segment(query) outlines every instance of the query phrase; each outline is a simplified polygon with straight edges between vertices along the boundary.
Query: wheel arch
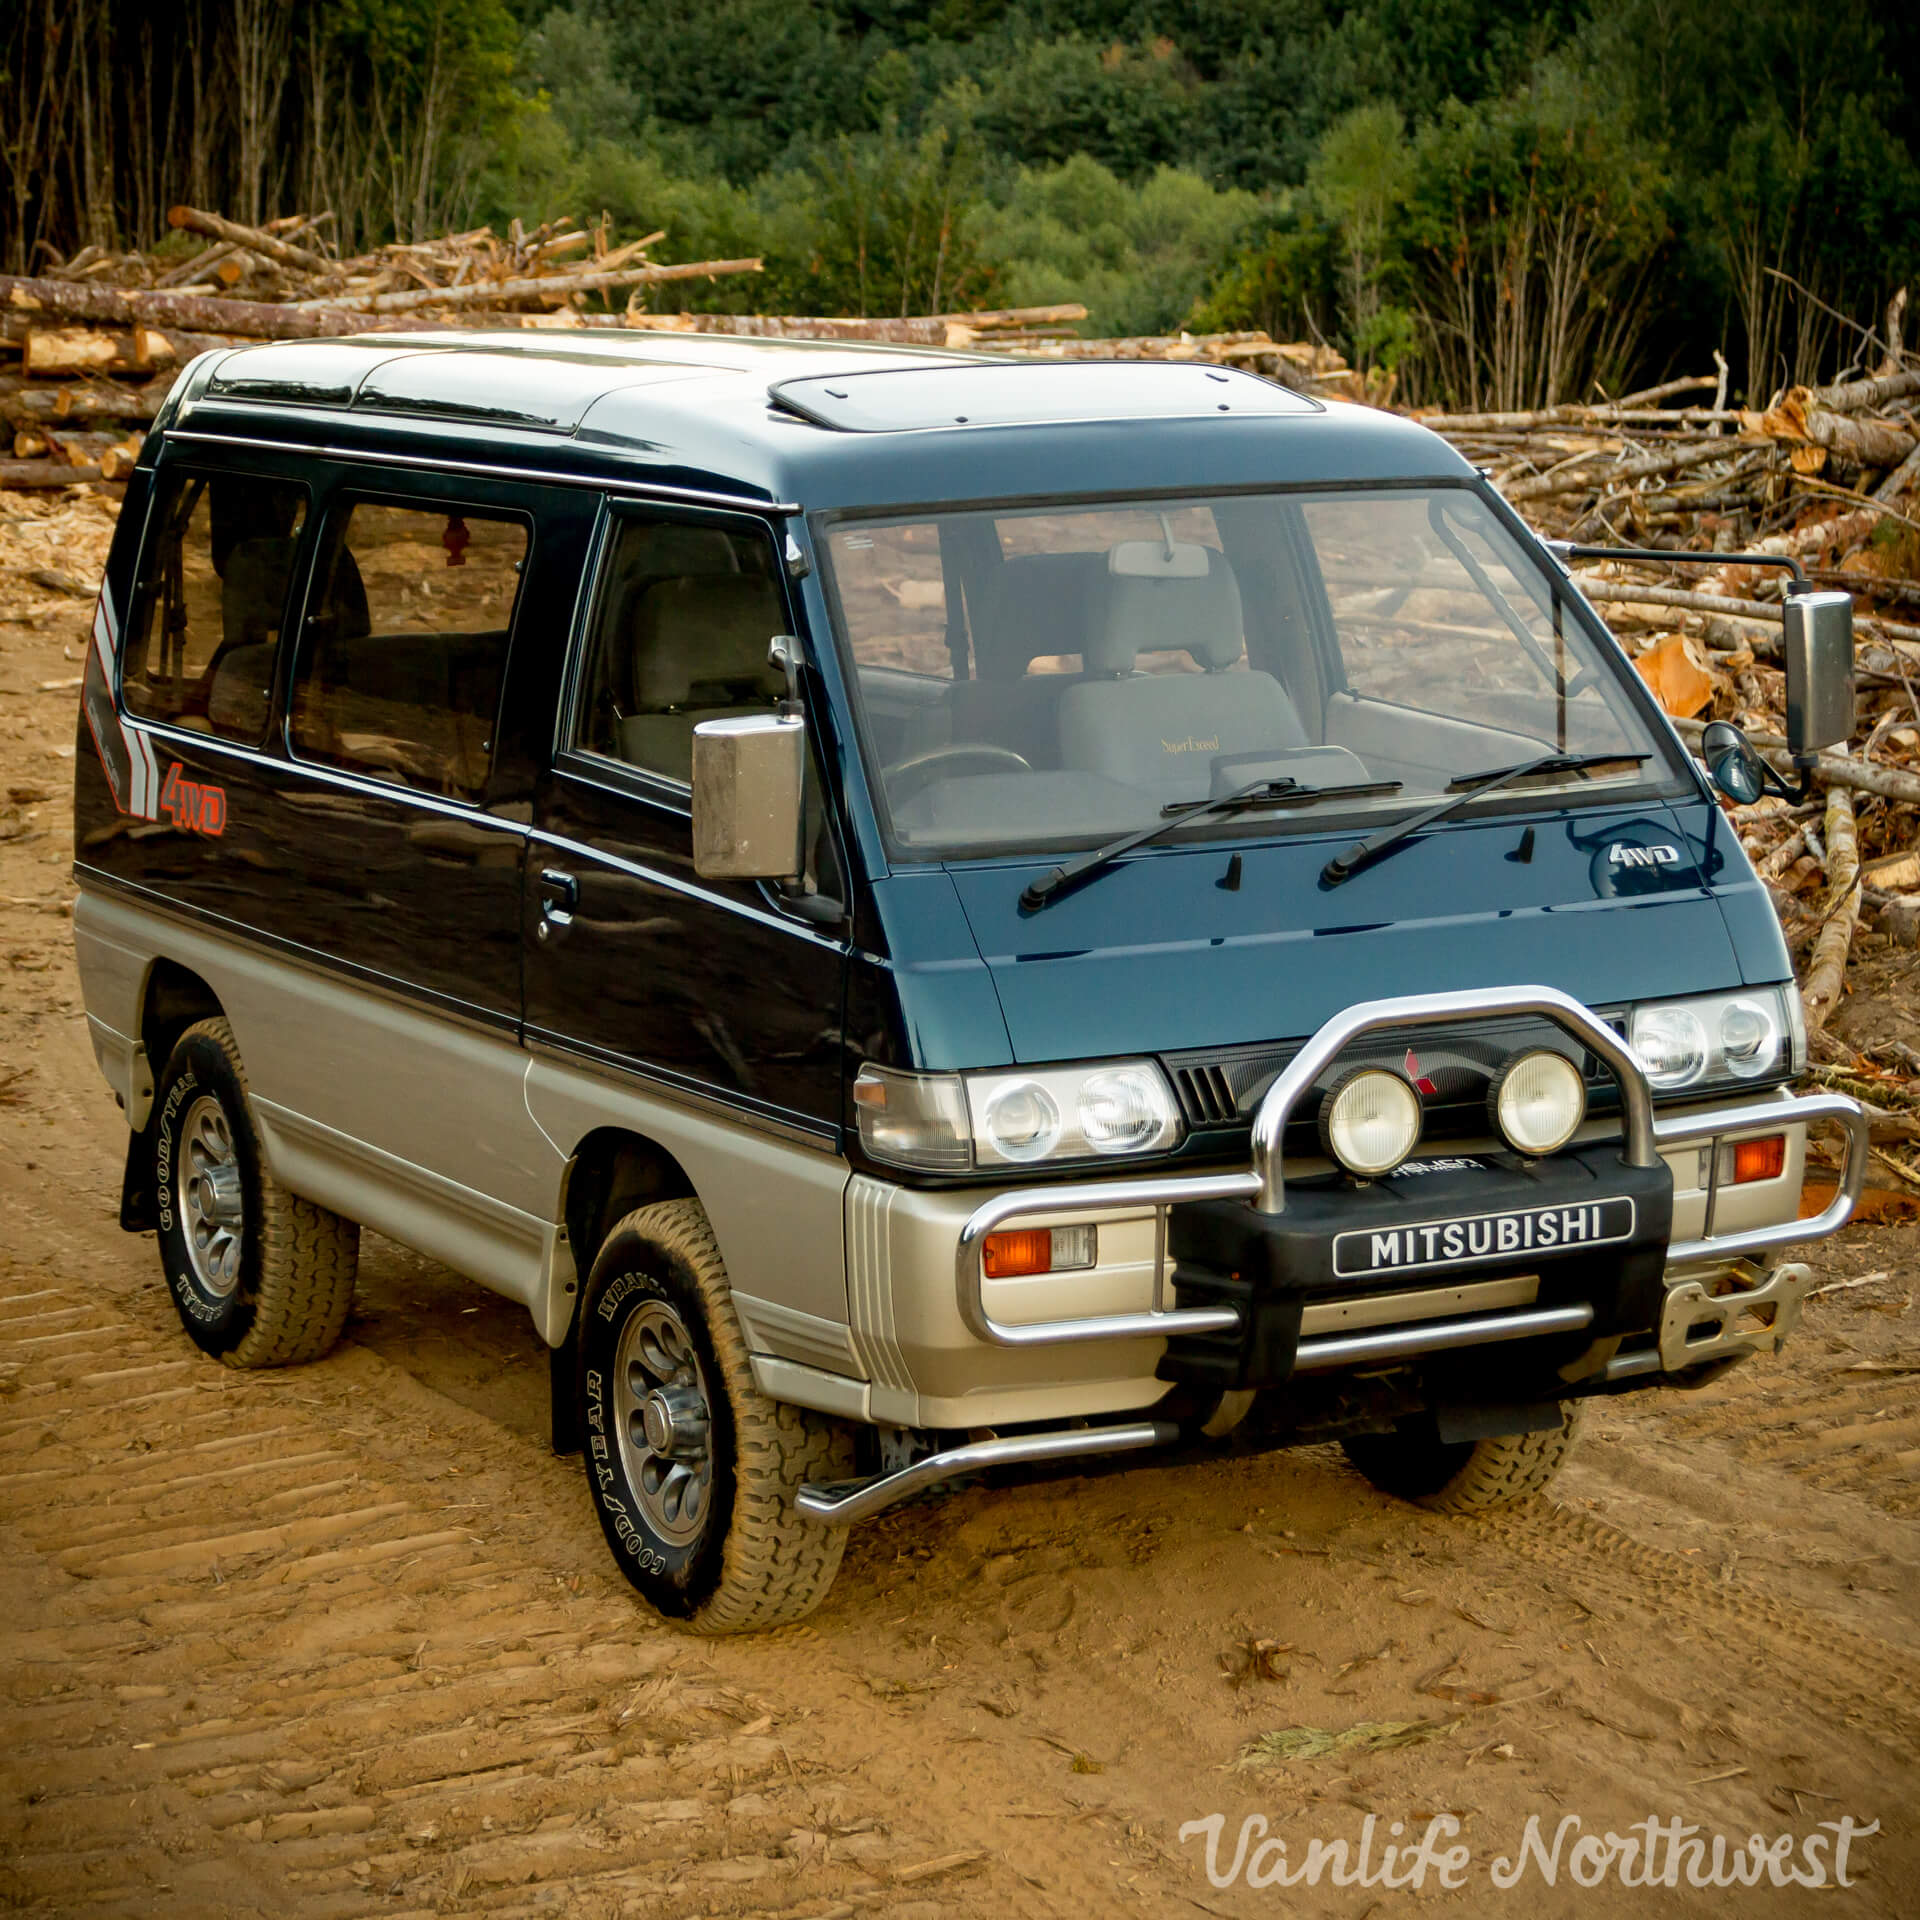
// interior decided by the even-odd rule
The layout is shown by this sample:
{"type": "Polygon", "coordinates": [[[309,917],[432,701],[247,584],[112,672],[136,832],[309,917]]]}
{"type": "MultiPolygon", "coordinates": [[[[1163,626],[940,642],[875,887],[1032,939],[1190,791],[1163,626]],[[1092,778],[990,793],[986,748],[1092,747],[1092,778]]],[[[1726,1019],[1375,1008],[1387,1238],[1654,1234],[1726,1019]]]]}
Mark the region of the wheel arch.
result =
{"type": "Polygon", "coordinates": [[[153,1232],[159,1225],[157,1196],[152,1188],[149,1147],[154,1087],[182,1033],[200,1020],[223,1015],[225,1009],[205,977],[164,955],[149,962],[142,977],[135,1008],[135,1042],[126,1112],[130,1131],[120,1205],[120,1225],[129,1232],[153,1232]]]}

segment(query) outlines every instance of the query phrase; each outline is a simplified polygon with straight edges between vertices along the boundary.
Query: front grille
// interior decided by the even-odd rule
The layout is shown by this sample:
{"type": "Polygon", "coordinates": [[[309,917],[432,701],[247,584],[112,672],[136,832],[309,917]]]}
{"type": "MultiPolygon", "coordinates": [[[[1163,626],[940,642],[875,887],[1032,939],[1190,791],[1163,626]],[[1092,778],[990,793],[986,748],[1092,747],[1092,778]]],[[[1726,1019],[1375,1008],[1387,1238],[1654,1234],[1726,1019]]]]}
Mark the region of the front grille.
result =
{"type": "MultiPolygon", "coordinates": [[[[1433,1091],[1423,1090],[1425,1139],[1473,1137],[1486,1132],[1486,1095],[1492,1078],[1515,1052],[1551,1047],[1579,1063],[1587,1084],[1590,1110],[1609,1111],[1618,1101],[1610,1072],[1575,1039],[1549,1020],[1525,1016],[1458,1026],[1378,1033],[1353,1044],[1321,1077],[1314,1093],[1297,1104],[1293,1123],[1303,1134],[1312,1132],[1321,1095],[1343,1073],[1356,1064],[1382,1064],[1428,1082],[1433,1091]]],[[[1188,1128],[1200,1131],[1248,1127],[1261,1099],[1304,1043],[1290,1040],[1162,1055],[1188,1128]]],[[[1624,1016],[1608,1011],[1600,1016],[1618,1029],[1624,1026],[1624,1016]]]]}

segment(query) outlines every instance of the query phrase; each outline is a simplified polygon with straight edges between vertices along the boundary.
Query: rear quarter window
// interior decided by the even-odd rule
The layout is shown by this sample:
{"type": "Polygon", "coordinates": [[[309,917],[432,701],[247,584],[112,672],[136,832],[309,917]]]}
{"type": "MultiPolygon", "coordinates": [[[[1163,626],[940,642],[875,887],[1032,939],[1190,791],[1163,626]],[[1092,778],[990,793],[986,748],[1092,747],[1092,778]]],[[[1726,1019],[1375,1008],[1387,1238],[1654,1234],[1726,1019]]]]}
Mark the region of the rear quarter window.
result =
{"type": "Polygon", "coordinates": [[[168,475],[159,486],[143,557],[134,625],[125,650],[121,691],[128,711],[140,717],[255,745],[266,732],[278,643],[308,501],[300,485],[250,475],[190,473],[168,475]]]}
{"type": "Polygon", "coordinates": [[[508,645],[531,536],[523,519],[454,506],[412,507],[361,500],[341,508],[321,551],[320,574],[296,668],[290,707],[290,736],[297,755],[413,790],[468,802],[481,798],[490,769],[508,645]]]}

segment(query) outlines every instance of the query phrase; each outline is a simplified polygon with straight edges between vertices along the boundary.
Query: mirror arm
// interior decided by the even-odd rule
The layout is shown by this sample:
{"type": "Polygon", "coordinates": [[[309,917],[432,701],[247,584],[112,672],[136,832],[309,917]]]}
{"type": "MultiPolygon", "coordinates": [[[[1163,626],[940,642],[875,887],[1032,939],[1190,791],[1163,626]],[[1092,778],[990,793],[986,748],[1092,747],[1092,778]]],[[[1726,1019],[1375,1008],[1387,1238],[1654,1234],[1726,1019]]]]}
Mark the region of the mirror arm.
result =
{"type": "Polygon", "coordinates": [[[1798,558],[1784,554],[1697,552],[1588,545],[1549,539],[1543,544],[1564,563],[1575,560],[1610,560],[1655,565],[1701,565],[1715,567],[1734,565],[1778,568],[1791,572],[1790,593],[1811,591],[1813,585],[1798,558]]]}

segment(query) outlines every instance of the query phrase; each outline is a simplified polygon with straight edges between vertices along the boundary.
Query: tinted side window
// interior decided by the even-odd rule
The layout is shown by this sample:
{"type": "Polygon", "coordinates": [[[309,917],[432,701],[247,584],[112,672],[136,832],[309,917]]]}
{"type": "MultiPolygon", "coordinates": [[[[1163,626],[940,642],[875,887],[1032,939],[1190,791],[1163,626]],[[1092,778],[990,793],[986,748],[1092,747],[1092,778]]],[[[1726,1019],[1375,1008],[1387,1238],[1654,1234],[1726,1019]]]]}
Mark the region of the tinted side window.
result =
{"type": "Polygon", "coordinates": [[[418,509],[362,501],[352,505],[326,543],[291,700],[292,744],[302,756],[447,798],[478,800],[488,776],[512,619],[529,542],[527,526],[519,520],[457,508],[418,509]]]}
{"type": "Polygon", "coordinates": [[[768,663],[769,641],[787,626],[773,546],[764,532],[664,520],[623,519],[616,533],[597,610],[571,745],[688,785],[691,777],[692,732],[697,721],[771,709],[784,694],[784,677],[768,663]]]}
{"type": "Polygon", "coordinates": [[[141,609],[127,647],[123,679],[125,705],[136,715],[255,744],[266,730],[276,651],[306,500],[304,488],[251,475],[175,476],[161,487],[143,564],[141,609]]]}

